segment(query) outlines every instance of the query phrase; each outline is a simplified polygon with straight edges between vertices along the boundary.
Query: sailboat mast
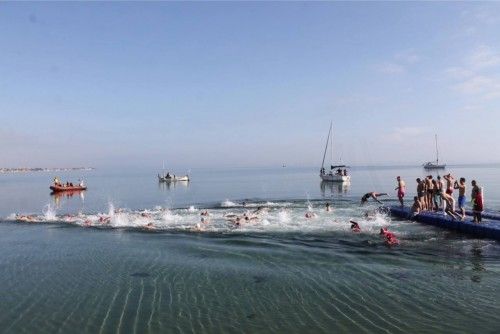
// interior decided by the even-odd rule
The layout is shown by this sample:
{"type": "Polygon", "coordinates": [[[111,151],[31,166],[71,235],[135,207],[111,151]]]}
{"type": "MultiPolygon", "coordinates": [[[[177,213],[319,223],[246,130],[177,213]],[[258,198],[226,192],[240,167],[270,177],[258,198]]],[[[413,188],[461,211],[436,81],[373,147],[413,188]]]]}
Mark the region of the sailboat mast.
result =
{"type": "Polygon", "coordinates": [[[330,164],[334,163],[333,162],[333,140],[334,134],[332,133],[330,140],[330,153],[331,155],[330,160],[330,164]]]}
{"type": "Polygon", "coordinates": [[[325,148],[322,162],[322,170],[324,167],[324,163],[327,151],[328,145],[330,138],[330,136],[332,128],[332,122],[331,122],[328,135],[325,148]]]}
{"type": "Polygon", "coordinates": [[[435,134],[435,138],[436,152],[436,164],[439,165],[439,156],[438,149],[437,138],[437,134],[435,134]]]}

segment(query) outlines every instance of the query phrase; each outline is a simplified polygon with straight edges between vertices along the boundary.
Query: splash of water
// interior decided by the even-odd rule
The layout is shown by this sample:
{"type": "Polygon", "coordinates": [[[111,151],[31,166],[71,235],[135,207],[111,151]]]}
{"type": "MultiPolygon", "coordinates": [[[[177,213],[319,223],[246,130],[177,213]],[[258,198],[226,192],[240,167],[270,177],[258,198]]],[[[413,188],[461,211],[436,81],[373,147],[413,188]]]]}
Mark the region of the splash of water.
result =
{"type": "Polygon", "coordinates": [[[291,219],[290,216],[287,211],[283,210],[280,210],[278,214],[278,218],[280,223],[286,223],[290,222],[291,219]]]}
{"type": "Polygon", "coordinates": [[[115,208],[112,202],[109,202],[108,205],[108,214],[111,218],[112,217],[115,215],[115,208]]]}
{"type": "Polygon", "coordinates": [[[221,203],[221,206],[224,207],[234,207],[239,205],[227,199],[221,203]]]}
{"type": "Polygon", "coordinates": [[[56,209],[49,204],[46,204],[44,208],[42,212],[43,212],[44,218],[48,221],[53,221],[57,219],[56,213],[56,209]]]}

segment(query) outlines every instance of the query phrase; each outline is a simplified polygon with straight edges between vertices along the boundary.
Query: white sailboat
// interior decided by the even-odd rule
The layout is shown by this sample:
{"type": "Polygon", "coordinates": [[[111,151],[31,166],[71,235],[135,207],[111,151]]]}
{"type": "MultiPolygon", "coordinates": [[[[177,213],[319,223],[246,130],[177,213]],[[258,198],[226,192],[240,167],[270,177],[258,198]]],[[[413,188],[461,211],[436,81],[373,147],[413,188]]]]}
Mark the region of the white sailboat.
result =
{"type": "Polygon", "coordinates": [[[190,181],[189,175],[179,176],[173,175],[175,174],[170,174],[170,172],[166,172],[165,174],[165,165],[163,161],[163,170],[162,174],[158,174],[158,178],[159,182],[167,182],[186,181],[190,181]]]}
{"type": "Polygon", "coordinates": [[[342,164],[335,165],[331,165],[328,173],[324,167],[325,158],[330,140],[332,141],[330,144],[332,151],[332,156],[333,156],[333,136],[331,136],[332,128],[332,124],[331,122],[323,157],[322,164],[320,171],[320,177],[323,181],[330,182],[350,182],[350,176],[347,171],[348,167],[342,164]]]}
{"type": "Polygon", "coordinates": [[[439,164],[439,156],[437,140],[437,133],[435,136],[436,154],[436,161],[434,162],[435,161],[428,162],[424,164],[423,165],[424,168],[429,170],[436,169],[444,169],[446,168],[446,164],[439,164]]]}

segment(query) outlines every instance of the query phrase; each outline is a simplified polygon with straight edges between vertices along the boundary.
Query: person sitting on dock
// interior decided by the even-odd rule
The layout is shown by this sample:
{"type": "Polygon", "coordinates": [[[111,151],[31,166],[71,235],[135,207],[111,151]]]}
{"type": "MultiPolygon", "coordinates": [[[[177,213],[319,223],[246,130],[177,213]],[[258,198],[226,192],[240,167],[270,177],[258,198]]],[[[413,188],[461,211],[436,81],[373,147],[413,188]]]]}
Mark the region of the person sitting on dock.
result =
{"type": "Polygon", "coordinates": [[[401,178],[400,176],[397,176],[397,180],[398,184],[395,190],[397,190],[397,195],[400,202],[401,206],[404,206],[404,199],[406,187],[405,188],[405,183],[401,178]]]}
{"type": "Polygon", "coordinates": [[[482,188],[478,186],[476,181],[472,179],[471,183],[472,187],[471,197],[473,205],[473,222],[476,223],[481,223],[482,221],[483,201],[483,192],[482,188]]]}
{"type": "Polygon", "coordinates": [[[465,209],[466,195],[465,197],[466,191],[466,182],[465,178],[461,177],[459,182],[455,181],[454,185],[454,189],[458,189],[459,191],[458,202],[458,206],[461,212],[463,221],[465,218],[465,209]]]}
{"type": "Polygon", "coordinates": [[[361,199],[361,205],[365,204],[368,200],[370,197],[377,201],[378,203],[383,204],[379,199],[378,201],[378,197],[381,196],[387,195],[387,193],[383,193],[369,192],[370,193],[366,193],[361,199]]]}
{"type": "Polygon", "coordinates": [[[422,211],[422,204],[419,200],[419,197],[417,196],[414,197],[414,202],[411,208],[411,215],[412,217],[418,214],[422,211]]]}
{"type": "Polygon", "coordinates": [[[352,232],[357,233],[361,232],[361,229],[358,223],[352,220],[350,220],[351,226],[351,228],[350,226],[352,232]]]}

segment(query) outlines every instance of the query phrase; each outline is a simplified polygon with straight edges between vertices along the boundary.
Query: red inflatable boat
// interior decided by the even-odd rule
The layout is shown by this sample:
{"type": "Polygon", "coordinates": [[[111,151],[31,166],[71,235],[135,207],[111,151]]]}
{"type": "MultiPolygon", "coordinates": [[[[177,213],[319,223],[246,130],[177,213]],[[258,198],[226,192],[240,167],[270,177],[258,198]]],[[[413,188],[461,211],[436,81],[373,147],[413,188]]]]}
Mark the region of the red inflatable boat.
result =
{"type": "Polygon", "coordinates": [[[56,186],[54,185],[49,188],[54,192],[74,191],[82,191],[87,189],[87,187],[85,186],[64,186],[58,185],[56,186]]]}

